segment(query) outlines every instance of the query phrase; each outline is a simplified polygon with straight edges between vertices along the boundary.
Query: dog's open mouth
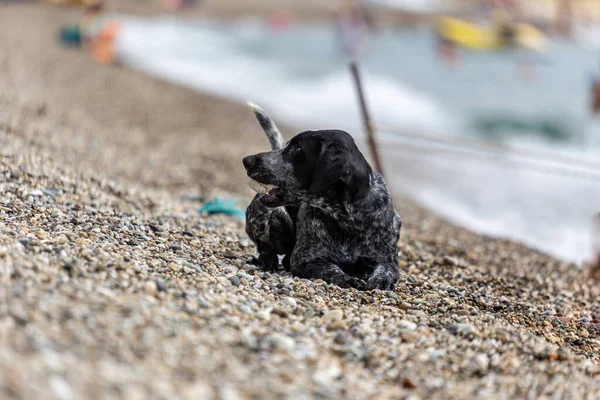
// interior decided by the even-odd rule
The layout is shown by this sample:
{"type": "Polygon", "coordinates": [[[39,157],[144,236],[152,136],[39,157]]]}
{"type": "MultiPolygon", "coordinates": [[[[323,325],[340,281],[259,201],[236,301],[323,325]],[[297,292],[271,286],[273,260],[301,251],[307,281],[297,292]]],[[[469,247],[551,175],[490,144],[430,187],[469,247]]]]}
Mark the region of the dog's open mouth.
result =
{"type": "Polygon", "coordinates": [[[251,178],[248,185],[257,193],[261,195],[259,199],[260,202],[266,205],[270,205],[278,202],[278,196],[280,192],[280,188],[274,185],[262,183],[251,178]]]}

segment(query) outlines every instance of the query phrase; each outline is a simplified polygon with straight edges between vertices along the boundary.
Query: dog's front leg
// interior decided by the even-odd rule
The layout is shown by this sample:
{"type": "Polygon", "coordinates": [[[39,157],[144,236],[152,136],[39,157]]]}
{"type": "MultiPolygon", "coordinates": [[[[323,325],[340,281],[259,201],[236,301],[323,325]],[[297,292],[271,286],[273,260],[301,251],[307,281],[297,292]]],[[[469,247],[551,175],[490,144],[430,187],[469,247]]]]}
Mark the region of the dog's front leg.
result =
{"type": "Polygon", "coordinates": [[[352,287],[361,290],[367,289],[367,283],[362,279],[351,276],[347,274],[337,265],[329,261],[315,259],[298,261],[297,257],[293,255],[291,265],[291,273],[303,278],[312,279],[321,279],[328,283],[337,285],[342,288],[348,288],[352,287]]]}
{"type": "Polygon", "coordinates": [[[367,289],[393,290],[398,280],[399,276],[398,266],[397,262],[390,262],[386,263],[380,264],[376,267],[371,275],[367,281],[367,289]]]}
{"type": "Polygon", "coordinates": [[[273,252],[259,252],[258,257],[253,257],[247,262],[257,266],[266,271],[270,272],[274,272],[278,269],[279,262],[277,254],[273,252]]]}

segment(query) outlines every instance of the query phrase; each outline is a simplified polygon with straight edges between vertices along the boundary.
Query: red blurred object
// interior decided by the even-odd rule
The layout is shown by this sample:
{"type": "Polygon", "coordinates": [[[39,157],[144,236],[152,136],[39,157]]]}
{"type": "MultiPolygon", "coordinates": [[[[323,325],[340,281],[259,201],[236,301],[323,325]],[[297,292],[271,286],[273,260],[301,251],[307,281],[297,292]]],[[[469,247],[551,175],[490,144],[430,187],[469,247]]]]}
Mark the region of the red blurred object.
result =
{"type": "Polygon", "coordinates": [[[167,9],[174,10],[178,10],[183,8],[189,6],[195,5],[197,2],[197,0],[163,0],[163,4],[167,9]]]}
{"type": "Polygon", "coordinates": [[[295,17],[291,13],[283,11],[279,11],[271,14],[267,19],[267,24],[269,28],[273,31],[279,32],[283,32],[288,30],[292,28],[295,24],[295,17]]]}
{"type": "Polygon", "coordinates": [[[440,59],[449,67],[453,68],[457,65],[459,60],[458,57],[458,50],[455,44],[441,37],[438,37],[438,51],[440,59]]]}
{"type": "Polygon", "coordinates": [[[456,49],[454,45],[453,44],[445,43],[446,44],[442,44],[441,51],[442,58],[448,65],[454,67],[457,63],[457,58],[456,49]]]}
{"type": "Polygon", "coordinates": [[[167,9],[174,10],[180,9],[183,5],[183,0],[163,0],[163,4],[167,9]]]}
{"type": "Polygon", "coordinates": [[[600,77],[596,79],[595,78],[592,88],[592,100],[593,98],[592,110],[594,114],[600,114],[600,77]]]}

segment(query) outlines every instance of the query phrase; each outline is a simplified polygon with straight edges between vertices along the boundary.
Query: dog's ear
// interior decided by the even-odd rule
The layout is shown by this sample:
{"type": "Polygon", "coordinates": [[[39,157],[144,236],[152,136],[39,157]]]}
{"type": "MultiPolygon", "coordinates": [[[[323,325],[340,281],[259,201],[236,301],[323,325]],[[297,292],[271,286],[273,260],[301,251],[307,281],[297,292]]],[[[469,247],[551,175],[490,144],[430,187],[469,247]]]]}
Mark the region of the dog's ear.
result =
{"type": "Polygon", "coordinates": [[[372,170],[369,164],[356,146],[352,146],[348,153],[347,163],[349,167],[345,179],[347,196],[349,201],[352,200],[363,197],[370,189],[370,183],[372,170]]]}
{"type": "Polygon", "coordinates": [[[329,188],[344,176],[347,165],[347,160],[344,156],[344,152],[346,149],[338,143],[324,143],[321,148],[314,170],[311,183],[309,190],[310,193],[319,193],[329,188]]]}

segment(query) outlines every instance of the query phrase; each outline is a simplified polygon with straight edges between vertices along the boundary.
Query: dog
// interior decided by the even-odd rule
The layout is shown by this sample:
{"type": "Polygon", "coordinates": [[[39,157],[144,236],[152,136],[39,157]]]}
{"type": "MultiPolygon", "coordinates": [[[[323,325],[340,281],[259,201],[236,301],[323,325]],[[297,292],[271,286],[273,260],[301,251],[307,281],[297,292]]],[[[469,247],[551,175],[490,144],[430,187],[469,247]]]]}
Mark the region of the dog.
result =
{"type": "Polygon", "coordinates": [[[257,194],[246,210],[246,233],[256,245],[259,255],[256,261],[263,269],[276,270],[278,266],[278,255],[283,255],[283,267],[294,275],[310,279],[320,279],[343,288],[393,290],[399,277],[398,248],[402,220],[394,208],[392,198],[381,174],[373,170],[360,151],[351,135],[341,130],[314,130],[299,133],[286,143],[274,122],[259,106],[249,103],[271,144],[271,151],[248,156],[243,159],[243,164],[257,194]]]}

